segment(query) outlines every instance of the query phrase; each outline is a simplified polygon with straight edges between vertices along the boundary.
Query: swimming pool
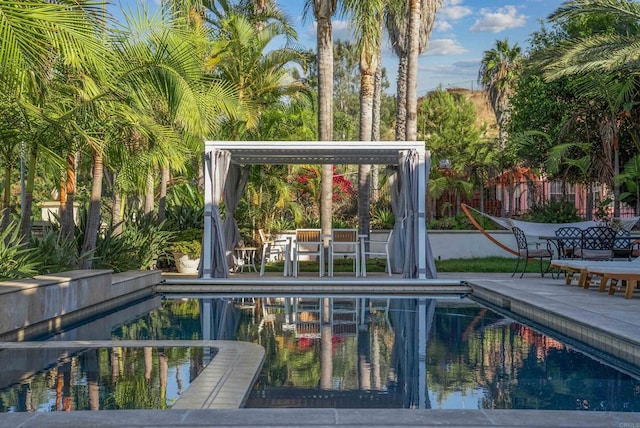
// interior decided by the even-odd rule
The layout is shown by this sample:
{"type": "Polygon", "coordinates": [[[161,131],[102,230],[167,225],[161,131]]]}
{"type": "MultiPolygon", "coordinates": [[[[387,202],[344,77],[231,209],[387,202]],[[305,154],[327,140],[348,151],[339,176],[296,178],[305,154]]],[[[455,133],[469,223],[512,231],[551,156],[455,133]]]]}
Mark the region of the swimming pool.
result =
{"type": "MultiPolygon", "coordinates": [[[[108,315],[116,320],[108,338],[120,340],[197,339],[234,339],[257,343],[266,348],[266,361],[245,407],[305,407],[477,409],[542,409],[640,411],[640,382],[637,374],[619,370],[596,360],[576,349],[467,299],[372,299],[364,297],[293,297],[184,299],[155,299],[155,309],[139,311],[129,307],[127,317],[118,312],[108,315]]],[[[47,399],[35,400],[32,387],[29,406],[11,404],[12,397],[20,397],[25,404],[26,385],[38,378],[52,380],[66,361],[57,361],[32,369],[33,376],[23,374],[11,386],[0,391],[3,412],[51,407],[51,395],[56,396],[55,386],[38,395],[47,399]]],[[[114,367],[107,350],[95,357],[108,386],[114,367]]],[[[82,327],[64,332],[62,338],[88,337],[96,333],[97,319],[82,327]]],[[[73,408],[89,408],[89,398],[79,393],[89,388],[78,387],[73,408]]],[[[180,362],[168,377],[176,379],[176,371],[192,374],[192,359],[180,362]]],[[[144,354],[137,352],[138,357],[125,364],[143,368],[144,354]]],[[[91,378],[80,370],[75,385],[87,385],[91,378]]],[[[170,407],[171,400],[162,402],[162,406],[170,407]]],[[[157,351],[152,360],[160,363],[157,351]]]]}

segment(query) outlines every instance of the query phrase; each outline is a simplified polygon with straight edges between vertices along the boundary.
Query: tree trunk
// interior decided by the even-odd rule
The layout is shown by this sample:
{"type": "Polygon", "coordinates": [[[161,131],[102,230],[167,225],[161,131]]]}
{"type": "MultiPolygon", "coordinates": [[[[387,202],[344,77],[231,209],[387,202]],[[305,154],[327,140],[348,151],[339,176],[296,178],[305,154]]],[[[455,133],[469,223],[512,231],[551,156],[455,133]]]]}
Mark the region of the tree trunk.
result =
{"type": "MultiPolygon", "coordinates": [[[[381,128],[381,119],[380,115],[381,111],[382,89],[382,48],[381,50],[382,40],[380,40],[379,48],[377,54],[377,61],[378,65],[374,77],[374,91],[373,100],[372,123],[372,141],[380,141],[381,136],[380,126],[381,128]]],[[[378,165],[372,165],[371,172],[371,197],[372,203],[376,204],[379,198],[378,175],[378,165]]]]}
{"type": "Polygon", "coordinates": [[[168,166],[161,167],[161,175],[159,197],[159,201],[158,214],[157,218],[159,223],[165,220],[166,216],[166,199],[168,183],[170,178],[170,171],[168,166]]]}
{"type": "Polygon", "coordinates": [[[118,191],[113,194],[113,207],[112,222],[113,234],[116,236],[122,233],[122,220],[123,204],[124,200],[121,193],[118,191]]]}
{"type": "Polygon", "coordinates": [[[24,216],[21,220],[21,233],[25,240],[29,239],[31,235],[32,223],[31,219],[33,202],[33,194],[35,179],[35,172],[36,168],[38,147],[36,143],[33,143],[31,147],[30,156],[27,171],[27,179],[25,187],[25,199],[24,216]]]}
{"type": "Polygon", "coordinates": [[[419,36],[421,21],[420,16],[421,4],[421,0],[409,0],[409,28],[408,51],[407,74],[407,108],[406,141],[417,141],[417,80],[419,52],[419,36]]]}
{"type": "MultiPolygon", "coordinates": [[[[360,105],[360,141],[366,142],[371,141],[372,133],[374,78],[373,74],[376,68],[375,61],[372,62],[373,67],[366,68],[361,65],[361,82],[360,105]]],[[[371,214],[370,206],[371,202],[370,196],[371,182],[370,172],[371,170],[371,165],[359,165],[358,174],[358,225],[359,233],[365,235],[369,235],[371,214]]]]}
{"type": "Polygon", "coordinates": [[[406,108],[407,104],[407,71],[408,57],[406,54],[399,57],[397,84],[396,105],[397,110],[396,115],[396,124],[395,128],[396,138],[397,141],[405,141],[406,137],[406,124],[407,112],[406,108]]]}
{"type": "MultiPolygon", "coordinates": [[[[103,167],[103,156],[100,149],[93,149],[92,184],[90,198],[89,211],[87,217],[87,221],[82,248],[82,255],[92,254],[95,251],[101,216],[100,217],[102,189],[103,167]]],[[[81,269],[92,269],[92,258],[84,256],[82,260],[81,269]]]]}
{"type": "MultiPolygon", "coordinates": [[[[318,129],[320,141],[333,141],[333,54],[332,25],[331,20],[336,8],[335,0],[313,0],[314,15],[317,21],[318,82],[318,129]]],[[[332,227],[332,213],[333,165],[323,165],[322,170],[320,196],[320,221],[322,234],[330,235],[332,227]]],[[[328,251],[328,242],[325,242],[325,251],[328,251]]]]}
{"type": "Polygon", "coordinates": [[[7,164],[5,169],[4,180],[3,179],[4,185],[3,184],[4,190],[2,206],[2,216],[1,229],[4,230],[8,227],[10,221],[11,215],[11,208],[10,204],[11,198],[11,175],[12,169],[10,164],[7,164]]]}
{"type": "Polygon", "coordinates": [[[63,186],[66,194],[64,201],[61,199],[60,214],[61,234],[64,239],[68,240],[72,240],[74,236],[75,223],[74,220],[74,203],[76,187],[76,151],[72,151],[67,155],[66,162],[67,166],[66,171],[66,179],[63,186]]]}
{"type": "Polygon", "coordinates": [[[145,198],[144,203],[144,214],[148,216],[153,214],[154,208],[154,191],[155,193],[154,181],[153,168],[147,175],[145,198]]]}

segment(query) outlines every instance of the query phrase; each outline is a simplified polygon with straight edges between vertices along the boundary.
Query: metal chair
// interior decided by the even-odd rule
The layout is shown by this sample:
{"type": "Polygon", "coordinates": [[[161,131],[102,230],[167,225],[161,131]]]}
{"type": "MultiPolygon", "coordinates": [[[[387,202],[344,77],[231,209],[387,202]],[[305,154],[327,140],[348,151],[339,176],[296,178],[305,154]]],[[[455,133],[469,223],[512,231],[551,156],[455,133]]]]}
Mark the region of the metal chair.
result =
{"type": "Polygon", "coordinates": [[[616,236],[616,230],[610,227],[604,226],[593,226],[583,230],[580,248],[575,250],[575,255],[584,260],[609,260],[613,258],[613,249],[616,236]]]}
{"type": "Polygon", "coordinates": [[[538,259],[540,263],[540,271],[542,276],[549,271],[551,260],[553,256],[553,251],[547,242],[547,248],[540,249],[539,247],[540,243],[537,242],[533,243],[528,243],[526,236],[523,230],[515,226],[511,228],[515,237],[518,250],[518,256],[516,265],[511,276],[513,277],[517,271],[521,260],[524,259],[524,266],[520,276],[521,279],[526,271],[527,264],[530,258],[538,259]],[[543,270],[543,259],[549,259],[549,264],[545,270],[543,270]],[[535,245],[535,250],[529,247],[535,245]]]}
{"type": "Polygon", "coordinates": [[[360,268],[359,247],[358,234],[357,229],[333,229],[331,240],[329,246],[329,261],[328,259],[329,270],[328,274],[331,278],[334,273],[334,257],[353,258],[354,271],[356,276],[360,276],[360,268]]]}
{"type": "Polygon", "coordinates": [[[629,231],[625,229],[618,229],[616,233],[616,237],[614,241],[613,252],[613,258],[625,258],[630,261],[634,255],[634,251],[638,246],[638,241],[633,239],[629,231]]]}
{"type": "Polygon", "coordinates": [[[377,258],[384,257],[386,265],[385,266],[389,276],[391,276],[392,272],[390,258],[390,245],[392,238],[393,230],[391,230],[384,241],[380,240],[364,239],[362,244],[363,252],[361,265],[362,277],[366,277],[366,261],[367,257],[372,258],[377,258]]]}
{"type": "Polygon", "coordinates": [[[293,275],[297,277],[299,270],[299,261],[302,256],[318,257],[319,263],[319,275],[321,278],[324,274],[324,246],[320,229],[297,229],[295,241],[294,252],[293,275]]]}
{"type": "Polygon", "coordinates": [[[555,235],[557,238],[557,247],[559,252],[558,257],[564,259],[575,258],[575,250],[580,247],[582,238],[582,229],[575,227],[560,227],[555,231],[555,235]]]}

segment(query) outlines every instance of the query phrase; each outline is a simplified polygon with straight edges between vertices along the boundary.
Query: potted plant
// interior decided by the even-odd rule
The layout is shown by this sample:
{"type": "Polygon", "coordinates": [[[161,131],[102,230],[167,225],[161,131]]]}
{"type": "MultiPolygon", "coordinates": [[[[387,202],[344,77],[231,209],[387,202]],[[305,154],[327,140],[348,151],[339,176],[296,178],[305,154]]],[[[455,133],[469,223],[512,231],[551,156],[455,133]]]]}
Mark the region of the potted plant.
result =
{"type": "Polygon", "coordinates": [[[200,229],[190,228],[178,233],[170,248],[173,255],[176,267],[179,273],[197,273],[200,260],[202,245],[202,237],[203,231],[200,229]]]}

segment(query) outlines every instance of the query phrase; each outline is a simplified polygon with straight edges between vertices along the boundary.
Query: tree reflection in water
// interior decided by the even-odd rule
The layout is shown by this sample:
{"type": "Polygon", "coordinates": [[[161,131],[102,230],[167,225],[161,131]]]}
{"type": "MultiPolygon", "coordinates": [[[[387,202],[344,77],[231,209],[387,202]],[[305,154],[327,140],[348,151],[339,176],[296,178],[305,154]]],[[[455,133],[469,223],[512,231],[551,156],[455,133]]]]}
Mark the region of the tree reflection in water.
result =
{"type": "MultiPolygon", "coordinates": [[[[505,318],[468,300],[279,297],[275,298],[163,300],[160,308],[132,322],[124,323],[112,332],[113,339],[234,339],[258,343],[266,349],[266,361],[247,403],[247,407],[347,407],[540,409],[640,411],[640,381],[532,329],[505,318]]],[[[96,349],[74,355],[65,350],[40,351],[36,358],[17,355],[15,350],[0,350],[0,364],[4,368],[0,383],[0,411],[56,411],[81,409],[164,408],[195,378],[213,355],[199,348],[116,348],[96,349]],[[17,367],[23,361],[29,361],[31,367],[17,367]]]]}

